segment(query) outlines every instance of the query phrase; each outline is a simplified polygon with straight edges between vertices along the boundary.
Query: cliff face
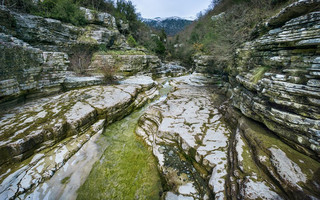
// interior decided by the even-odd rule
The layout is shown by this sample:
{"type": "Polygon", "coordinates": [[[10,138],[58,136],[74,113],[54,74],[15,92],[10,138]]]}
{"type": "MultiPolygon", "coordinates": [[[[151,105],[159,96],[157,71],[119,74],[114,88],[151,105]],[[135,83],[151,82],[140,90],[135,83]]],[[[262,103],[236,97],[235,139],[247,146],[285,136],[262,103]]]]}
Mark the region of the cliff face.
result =
{"type": "Polygon", "coordinates": [[[318,158],[320,153],[320,47],[320,11],[315,11],[319,6],[320,1],[299,1],[282,10],[279,14],[269,20],[265,28],[271,29],[261,37],[251,42],[246,43],[243,47],[237,51],[235,68],[230,78],[236,87],[233,90],[233,105],[239,109],[244,115],[261,122],[298,150],[318,158]]]}
{"type": "MultiPolygon", "coordinates": [[[[35,97],[40,97],[56,93],[66,89],[95,85],[101,84],[104,80],[102,79],[103,73],[99,68],[101,63],[97,56],[92,57],[93,53],[102,50],[117,50],[121,51],[131,49],[127,43],[125,36],[121,34],[119,29],[124,32],[128,26],[124,23],[117,27],[115,18],[107,13],[98,12],[85,8],[81,8],[85,13],[88,24],[83,27],[74,26],[54,19],[45,18],[28,14],[16,12],[1,6],[0,11],[0,80],[0,105],[6,106],[35,97]],[[91,76],[92,75],[96,77],[76,77],[75,72],[91,76]],[[91,60],[93,64],[89,67],[91,60]]],[[[132,55],[132,51],[128,56],[125,51],[118,60],[112,64],[117,64],[121,59],[126,60],[118,65],[123,64],[119,69],[122,76],[127,70],[131,75],[143,70],[147,70],[148,67],[156,67],[161,65],[161,61],[158,57],[145,55],[141,57],[140,55],[132,55]]]]}
{"type": "Polygon", "coordinates": [[[71,45],[86,44],[101,44],[117,47],[116,44],[123,45],[125,39],[123,35],[121,35],[115,23],[115,18],[107,13],[97,13],[95,17],[94,11],[88,9],[82,8],[86,14],[86,18],[89,24],[84,27],[79,27],[64,23],[58,20],[36,16],[28,14],[14,12],[3,7],[0,10],[0,17],[2,22],[0,27],[0,31],[18,38],[34,46],[44,50],[59,51],[66,51],[66,48],[73,46],[71,45]]]}
{"type": "Polygon", "coordinates": [[[0,87],[0,103],[10,100],[27,93],[32,94],[39,92],[46,93],[58,92],[61,88],[61,84],[64,82],[66,75],[66,71],[69,63],[67,54],[62,52],[48,52],[35,48],[24,42],[18,39],[2,33],[0,33],[0,42],[1,46],[0,59],[1,66],[0,87]]]}

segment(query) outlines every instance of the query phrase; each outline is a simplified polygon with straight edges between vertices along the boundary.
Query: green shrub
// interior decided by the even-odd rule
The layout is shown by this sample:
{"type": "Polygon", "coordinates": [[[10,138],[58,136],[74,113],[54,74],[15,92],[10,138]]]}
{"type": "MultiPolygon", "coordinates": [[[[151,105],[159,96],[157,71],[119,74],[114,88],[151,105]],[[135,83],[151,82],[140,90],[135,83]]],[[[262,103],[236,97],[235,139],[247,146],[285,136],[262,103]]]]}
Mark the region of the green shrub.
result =
{"type": "Polygon", "coordinates": [[[23,12],[27,12],[28,13],[34,10],[35,10],[36,6],[33,1],[34,0],[1,0],[1,5],[5,5],[6,7],[15,9],[19,10],[23,12]]]}
{"type": "Polygon", "coordinates": [[[127,40],[128,43],[130,47],[136,47],[137,46],[137,42],[136,41],[133,37],[134,36],[130,35],[129,36],[127,40]]]}
{"type": "Polygon", "coordinates": [[[35,14],[46,17],[51,18],[57,19],[67,23],[71,23],[78,26],[79,25],[84,25],[87,23],[85,17],[84,12],[80,10],[78,5],[73,2],[73,0],[45,0],[43,1],[38,3],[38,7],[36,11],[33,11],[33,14],[35,14]]]}

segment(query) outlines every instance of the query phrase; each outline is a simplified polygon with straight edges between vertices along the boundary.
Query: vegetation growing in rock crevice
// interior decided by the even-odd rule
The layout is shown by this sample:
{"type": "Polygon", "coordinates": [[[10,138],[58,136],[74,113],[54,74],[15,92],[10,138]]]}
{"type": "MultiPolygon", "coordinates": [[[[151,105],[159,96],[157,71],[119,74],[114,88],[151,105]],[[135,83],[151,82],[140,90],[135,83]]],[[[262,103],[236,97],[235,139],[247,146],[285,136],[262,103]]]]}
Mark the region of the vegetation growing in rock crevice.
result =
{"type": "Polygon", "coordinates": [[[71,70],[77,73],[77,74],[84,75],[87,71],[88,68],[91,63],[91,59],[93,55],[94,52],[98,50],[97,49],[94,45],[75,45],[75,46],[71,48],[70,53],[71,51],[69,59],[70,61],[70,66],[71,70]]]}
{"type": "Polygon", "coordinates": [[[255,68],[253,76],[251,77],[251,81],[256,84],[263,76],[266,72],[270,70],[270,67],[268,66],[261,66],[257,68],[255,68]]]}

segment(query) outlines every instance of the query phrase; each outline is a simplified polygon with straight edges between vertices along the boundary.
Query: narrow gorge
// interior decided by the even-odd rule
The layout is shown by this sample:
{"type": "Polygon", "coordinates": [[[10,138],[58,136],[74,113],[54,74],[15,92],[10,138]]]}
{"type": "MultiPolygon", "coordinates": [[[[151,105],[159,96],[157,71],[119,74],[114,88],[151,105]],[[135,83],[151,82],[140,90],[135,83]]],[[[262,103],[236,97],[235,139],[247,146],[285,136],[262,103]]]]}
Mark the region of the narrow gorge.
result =
{"type": "MultiPolygon", "coordinates": [[[[163,199],[167,200],[252,199],[320,199],[320,0],[299,0],[287,5],[267,20],[255,27],[250,38],[235,51],[231,60],[234,64],[207,70],[217,62],[214,56],[209,54],[193,55],[194,66],[183,66],[182,61],[165,61],[161,55],[152,52],[141,46],[130,44],[130,25],[125,21],[117,19],[108,13],[81,7],[87,23],[81,26],[12,9],[5,6],[0,7],[0,199],[163,199]]],[[[226,13],[211,17],[216,24],[226,13]]],[[[177,44],[177,48],[184,48],[183,44],[177,44]]]]}

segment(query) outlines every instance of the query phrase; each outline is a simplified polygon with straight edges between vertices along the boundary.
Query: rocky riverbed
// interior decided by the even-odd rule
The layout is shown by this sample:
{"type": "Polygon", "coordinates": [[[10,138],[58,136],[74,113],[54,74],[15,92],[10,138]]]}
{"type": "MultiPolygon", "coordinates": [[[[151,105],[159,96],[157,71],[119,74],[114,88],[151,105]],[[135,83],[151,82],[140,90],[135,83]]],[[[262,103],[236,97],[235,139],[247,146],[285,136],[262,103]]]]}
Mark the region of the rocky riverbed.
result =
{"type": "Polygon", "coordinates": [[[150,77],[142,76],[128,78],[122,84],[113,86],[97,86],[74,90],[59,95],[37,100],[16,108],[7,110],[2,114],[0,123],[1,127],[1,184],[0,195],[1,199],[6,199],[15,198],[22,194],[29,192],[41,183],[51,178],[58,170],[62,168],[69,159],[78,152],[87,141],[95,134],[102,131],[104,127],[122,118],[156,97],[159,93],[157,85],[150,77]]]}
{"type": "Polygon", "coordinates": [[[166,82],[157,83],[147,76],[132,77],[125,80],[119,85],[109,86],[95,86],[74,90],[55,96],[34,101],[16,109],[7,110],[1,119],[2,137],[7,136],[2,142],[2,148],[15,157],[2,154],[0,199],[87,199],[91,198],[102,199],[235,199],[319,199],[319,181],[320,163],[294,149],[262,125],[246,117],[232,107],[223,93],[227,91],[215,83],[217,78],[195,73],[194,74],[173,78],[166,82]],[[160,94],[159,99],[128,116],[126,116],[160,94]],[[159,92],[161,83],[166,86],[159,92]]]}
{"type": "Polygon", "coordinates": [[[251,120],[223,102],[224,96],[218,93],[219,89],[207,85],[213,80],[200,74],[193,75],[176,78],[171,81],[173,88],[167,99],[150,107],[140,119],[136,133],[142,137],[151,148],[158,161],[158,168],[165,181],[166,188],[165,199],[304,199],[320,199],[319,179],[320,163],[294,149],[262,125],[251,120]]]}
{"type": "Polygon", "coordinates": [[[203,74],[214,65],[213,55],[195,55],[195,74],[176,63],[162,63],[160,59],[144,50],[129,47],[123,34],[126,24],[115,24],[115,19],[111,15],[83,8],[89,24],[84,27],[77,27],[60,21],[17,12],[5,7],[0,7],[0,64],[0,199],[196,199],[289,199],[320,199],[320,131],[320,87],[319,30],[320,23],[319,0],[298,0],[261,25],[257,35],[235,52],[234,65],[228,67],[229,73],[221,72],[226,69],[214,68],[211,75],[203,74]],[[75,52],[73,46],[84,51],[88,46],[109,48],[95,53],[88,60],[93,62],[81,73],[89,73],[85,76],[70,68],[75,52]],[[118,84],[107,86],[100,70],[106,66],[117,66],[119,71],[115,76],[122,80],[118,84]]]}

